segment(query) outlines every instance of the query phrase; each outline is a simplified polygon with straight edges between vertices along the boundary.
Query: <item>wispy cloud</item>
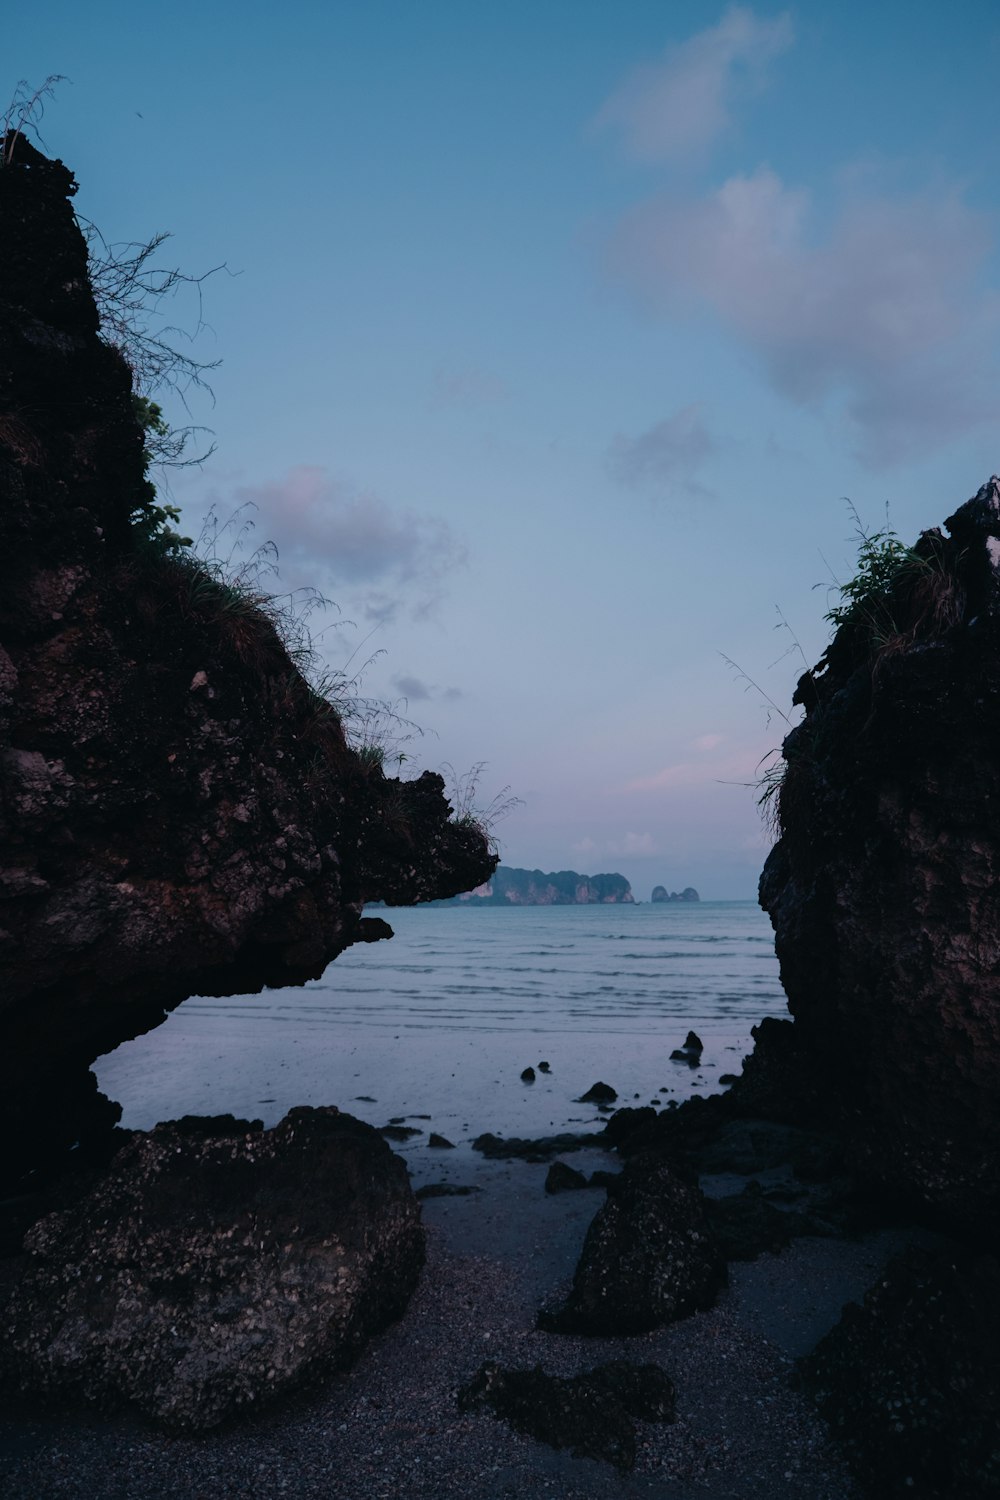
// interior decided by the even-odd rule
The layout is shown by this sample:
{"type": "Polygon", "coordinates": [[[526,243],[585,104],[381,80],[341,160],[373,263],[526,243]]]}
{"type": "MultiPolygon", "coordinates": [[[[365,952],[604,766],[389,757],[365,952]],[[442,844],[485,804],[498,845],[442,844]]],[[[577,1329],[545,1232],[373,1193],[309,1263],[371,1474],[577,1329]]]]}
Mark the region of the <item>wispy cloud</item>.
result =
{"type": "Polygon", "coordinates": [[[496,404],[507,399],[509,392],[505,382],[489,370],[478,366],[448,367],[435,369],[433,380],[434,404],[438,406],[458,407],[468,409],[496,404]]]}
{"type": "Polygon", "coordinates": [[[398,675],[392,679],[393,687],[411,702],[430,700],[434,695],[434,690],[418,678],[406,675],[398,675]]]}
{"type": "Polygon", "coordinates": [[[756,746],[730,745],[725,736],[711,734],[694,741],[693,746],[699,753],[698,757],[672,762],[651,773],[633,777],[618,788],[621,793],[631,795],[703,787],[721,782],[730,782],[740,785],[754,785],[759,774],[759,750],[756,746]],[[727,749],[720,755],[713,753],[725,743],[727,749]]]}
{"type": "Polygon", "coordinates": [[[294,467],[281,480],[239,487],[234,494],[235,503],[258,508],[257,532],[277,545],[282,579],[288,587],[314,585],[357,608],[369,622],[387,621],[403,611],[419,618],[434,609],[449,572],[464,561],[464,549],[446,522],[436,517],[391,507],[375,493],[356,489],[318,467],[294,467]]]}
{"type": "Polygon", "coordinates": [[[652,834],[648,832],[639,833],[633,832],[626,832],[623,838],[609,842],[606,850],[608,854],[621,857],[626,856],[636,856],[653,854],[657,852],[656,843],[652,834]]]}
{"type": "Polygon", "coordinates": [[[604,104],[596,124],[618,128],[630,153],[646,161],[672,161],[703,151],[730,127],[733,107],[740,99],[759,90],[765,84],[770,63],[793,43],[793,29],[788,13],[772,18],[758,18],[750,8],[735,6],[727,10],[719,22],[682,43],[669,47],[660,61],[634,70],[604,104]]]}
{"type": "MultiPolygon", "coordinates": [[[[933,177],[922,191],[897,191],[885,172],[846,163],[841,173],[806,190],[764,164],[697,192],[676,185],[632,210],[613,237],[609,258],[610,273],[639,294],[653,310],[674,320],[708,314],[759,358],[774,389],[789,400],[844,423],[862,461],[874,469],[911,459],[1000,417],[1000,372],[996,353],[1000,328],[1000,293],[987,274],[996,239],[993,221],[969,203],[960,181],[933,177]]],[[[599,123],[618,128],[630,153],[673,170],[704,153],[732,124],[736,107],[770,82],[774,63],[794,42],[789,14],[766,17],[736,5],[715,25],[699,32],[627,77],[600,111],[599,123]]],[[[613,459],[621,476],[651,475],[657,464],[683,463],[669,425],[694,407],[637,438],[617,438],[613,459]]]]}
{"type": "Polygon", "coordinates": [[[409,702],[429,701],[435,699],[442,699],[446,701],[456,701],[466,696],[461,688],[453,687],[441,688],[412,675],[402,674],[393,677],[392,686],[409,702]]]}
{"type": "Polygon", "coordinates": [[[823,229],[809,192],[786,185],[769,167],[732,178],[700,199],[665,195],[638,208],[620,228],[612,253],[613,269],[662,313],[687,316],[700,303],[760,356],[775,388],[796,403],[818,405],[833,397],[854,426],[862,459],[877,467],[973,428],[999,415],[994,352],[1000,303],[982,279],[992,240],[987,218],[967,205],[953,185],[906,197],[849,191],[823,229]]]}
{"type": "Polygon", "coordinates": [[[633,793],[660,790],[676,786],[685,786],[707,779],[703,768],[687,763],[679,763],[664,768],[650,775],[634,778],[626,783],[622,789],[627,793],[633,793]]]}
{"type": "Polygon", "coordinates": [[[591,863],[609,858],[638,857],[659,853],[656,840],[651,832],[640,832],[628,831],[618,835],[597,840],[588,835],[573,843],[571,847],[573,854],[588,857],[591,863]]]}
{"type": "Polygon", "coordinates": [[[696,497],[711,497],[712,493],[696,476],[700,467],[715,452],[716,444],[701,419],[701,406],[696,403],[685,407],[634,437],[616,434],[607,455],[607,464],[611,475],[621,483],[635,488],[656,487],[662,491],[687,494],[696,497]]]}

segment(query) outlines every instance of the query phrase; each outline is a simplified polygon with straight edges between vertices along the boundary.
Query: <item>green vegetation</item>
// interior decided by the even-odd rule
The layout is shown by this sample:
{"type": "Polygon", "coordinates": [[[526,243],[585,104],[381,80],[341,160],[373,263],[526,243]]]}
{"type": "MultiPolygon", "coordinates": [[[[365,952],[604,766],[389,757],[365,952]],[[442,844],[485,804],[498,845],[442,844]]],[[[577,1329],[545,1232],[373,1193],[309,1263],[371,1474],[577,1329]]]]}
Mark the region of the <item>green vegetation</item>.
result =
{"type": "Polygon", "coordinates": [[[893,594],[897,586],[906,576],[929,566],[928,561],[902,542],[888,521],[888,509],[885,526],[876,531],[868,531],[852,505],[858,540],[858,554],[855,575],[845,583],[837,585],[840,600],[823,615],[836,629],[849,625],[861,625],[871,636],[874,644],[878,644],[896,633],[892,609],[893,594]]]}
{"type": "MultiPolygon", "coordinates": [[[[835,585],[838,597],[824,617],[835,629],[821,661],[801,679],[794,701],[808,709],[861,668],[868,677],[872,695],[892,659],[921,641],[939,639],[962,618],[966,599],[959,568],[963,556],[937,531],[924,532],[914,547],[906,546],[888,522],[873,532],[864,526],[854,506],[850,507],[858,541],[856,570],[848,582],[835,585]]],[[[760,764],[756,781],[757,805],[767,826],[775,833],[780,832],[783,806],[792,787],[808,783],[808,772],[819,755],[816,732],[822,733],[822,719],[808,718],[795,726],[781,710],[777,710],[790,728],[780,749],[772,749],[760,764]]],[[[762,693],[771,709],[777,706],[762,693]]]]}
{"type": "Polygon", "coordinates": [[[134,393],[132,399],[136,417],[145,435],[143,492],[129,517],[138,545],[152,548],[165,554],[175,554],[192,545],[193,539],[183,535],[176,529],[180,518],[180,510],[176,505],[158,500],[156,487],[147,475],[156,457],[156,444],[171,444],[179,454],[178,441],[183,447],[183,439],[174,434],[164,419],[160,406],[149,398],[134,393]]]}
{"type": "MultiPolygon", "coordinates": [[[[188,457],[189,439],[204,428],[171,425],[157,396],[167,391],[185,405],[191,389],[213,396],[206,375],[219,364],[196,359],[189,349],[203,329],[201,285],[224,265],[194,276],[161,261],[159,253],[170,236],[159,232],[143,242],[108,243],[94,224],[76,211],[76,221],[86,243],[89,277],[103,343],[118,352],[131,373],[133,414],[143,437],[142,475],[128,516],[134,553],[127,565],[147,575],[146,607],[152,609],[157,586],[167,589],[186,619],[211,627],[234,655],[268,680],[279,700],[296,709],[299,737],[315,743],[320,761],[332,746],[348,744],[369,779],[384,782],[389,766],[396,772],[411,758],[402,746],[422,731],[400,712],[404,700],[391,703],[364,695],[361,682],[377,651],[358,669],[352,669],[353,654],[340,669],[330,667],[309,625],[312,614],[332,607],[316,590],[274,593],[267,574],[276,572],[277,553],[272,543],[241,556],[249,525],[239,512],[223,527],[210,515],[197,541],[181,532],[181,509],[160,493],[150,471],[201,464],[213,449],[188,457]],[[194,327],[179,327],[165,316],[166,305],[179,293],[195,297],[194,327]]],[[[0,119],[0,169],[15,168],[19,141],[30,132],[48,152],[38,130],[46,107],[64,78],[53,73],[37,89],[22,79],[0,119]]],[[[480,829],[488,840],[492,823],[517,803],[503,792],[482,810],[474,805],[480,765],[462,777],[454,777],[455,823],[480,829]]]]}

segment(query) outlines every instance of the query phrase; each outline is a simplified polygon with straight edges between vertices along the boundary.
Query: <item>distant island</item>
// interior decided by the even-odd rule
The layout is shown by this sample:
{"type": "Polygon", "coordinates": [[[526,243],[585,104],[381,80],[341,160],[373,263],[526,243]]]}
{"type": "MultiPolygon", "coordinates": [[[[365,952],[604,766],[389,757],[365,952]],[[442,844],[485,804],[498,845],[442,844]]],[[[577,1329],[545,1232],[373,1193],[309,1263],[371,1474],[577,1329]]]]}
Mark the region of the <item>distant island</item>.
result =
{"type": "Polygon", "coordinates": [[[658,884],[652,891],[651,899],[652,903],[675,902],[700,902],[700,896],[696,889],[689,887],[680,892],[668,892],[664,886],[658,884]]]}
{"type": "Polygon", "coordinates": [[[634,900],[629,882],[619,873],[602,873],[591,876],[573,871],[544,872],[507,867],[500,865],[488,882],[472,891],[451,899],[426,904],[476,906],[602,904],[632,904],[634,900]]]}

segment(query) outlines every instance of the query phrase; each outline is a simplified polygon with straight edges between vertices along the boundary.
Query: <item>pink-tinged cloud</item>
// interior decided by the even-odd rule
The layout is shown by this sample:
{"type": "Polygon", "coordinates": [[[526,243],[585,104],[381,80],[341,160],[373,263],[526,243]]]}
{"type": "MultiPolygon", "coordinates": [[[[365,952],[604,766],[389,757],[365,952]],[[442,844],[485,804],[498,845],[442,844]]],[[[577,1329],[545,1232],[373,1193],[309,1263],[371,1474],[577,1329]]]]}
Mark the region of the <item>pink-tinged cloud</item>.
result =
{"type": "Polygon", "coordinates": [[[760,777],[759,746],[735,746],[724,756],[713,756],[710,752],[722,743],[724,736],[708,736],[696,746],[704,752],[698,760],[673,763],[647,775],[635,777],[623,784],[618,790],[627,795],[711,786],[721,782],[752,787],[760,777]]]}
{"type": "Polygon", "coordinates": [[[715,450],[716,445],[701,418],[701,404],[695,403],[685,407],[634,437],[616,434],[607,456],[607,465],[612,477],[633,488],[655,488],[668,494],[674,493],[710,498],[713,493],[698,479],[698,471],[715,450]]]}
{"type": "Polygon", "coordinates": [[[655,841],[652,834],[648,832],[639,833],[631,832],[626,832],[624,837],[610,841],[606,848],[607,854],[617,857],[639,856],[653,854],[657,852],[655,841]]]}
{"type": "Polygon", "coordinates": [[[649,776],[635,778],[626,783],[622,789],[625,793],[633,793],[660,790],[677,786],[688,786],[710,779],[702,766],[697,766],[687,763],[680,763],[663,769],[649,776]]]}
{"type": "Polygon", "coordinates": [[[407,510],[395,510],[373,492],[357,490],[318,467],[303,466],[291,469],[282,480],[240,487],[235,493],[236,504],[256,506],[258,533],[276,544],[282,579],[289,588],[308,583],[333,594],[339,603],[357,606],[369,621],[388,620],[402,608],[418,617],[430,611],[440,596],[447,573],[464,561],[464,549],[444,520],[407,510]]]}
{"type": "Polygon", "coordinates": [[[701,152],[730,127],[734,103],[765,86],[769,64],[792,44],[793,30],[788,13],[772,18],[758,18],[750,8],[735,6],[728,9],[718,23],[678,45],[669,46],[660,62],[635,69],[606,102],[597,117],[597,126],[620,129],[627,151],[642,161],[671,161],[701,152]]]}
{"type": "Polygon", "coordinates": [[[687,317],[702,307],[759,354],[776,389],[797,403],[819,405],[833,397],[854,426],[862,458],[878,467],[995,420],[1000,410],[995,350],[1000,300],[984,283],[985,264],[994,239],[986,217],[968,206],[953,186],[906,197],[850,193],[823,228],[807,191],[786,186],[773,170],[763,167],[750,176],[734,176],[701,198],[664,195],[639,207],[619,229],[611,253],[612,270],[662,314],[687,317]]]}
{"type": "Polygon", "coordinates": [[[702,751],[709,752],[713,750],[723,743],[726,737],[722,734],[716,733],[709,733],[698,738],[693,741],[693,747],[702,751]]]}

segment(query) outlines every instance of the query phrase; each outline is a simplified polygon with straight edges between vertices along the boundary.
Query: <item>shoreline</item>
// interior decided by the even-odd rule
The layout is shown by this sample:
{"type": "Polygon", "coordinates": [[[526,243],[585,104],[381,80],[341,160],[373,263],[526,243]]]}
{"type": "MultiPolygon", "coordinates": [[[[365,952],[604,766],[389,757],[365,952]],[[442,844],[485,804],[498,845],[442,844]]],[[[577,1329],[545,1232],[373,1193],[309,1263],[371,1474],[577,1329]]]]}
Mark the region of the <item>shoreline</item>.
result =
{"type": "MultiPolygon", "coordinates": [[[[455,1164],[455,1178],[481,1190],[468,1196],[424,1200],[428,1253],[420,1283],[403,1318],[374,1339],[351,1369],[288,1398],[262,1415],[197,1438],[173,1437],[148,1428],[131,1416],[8,1410],[0,1422],[0,1478],[5,1493],[20,1500],[147,1500],[221,1500],[226,1495],[301,1496],[308,1500],[511,1500],[546,1495],[564,1500],[602,1500],[646,1494],[665,1500],[752,1500],[764,1494],[798,1500],[851,1500],[859,1493],[813,1408],[787,1384],[791,1363],[836,1322],[844,1301],[860,1298],[892,1253],[915,1236],[903,1230],[878,1230],[853,1240],[803,1237],[781,1252],[730,1265],[730,1284],[714,1308],[637,1338],[585,1338],[539,1332],[533,1325],[539,1307],[567,1290],[589,1220],[603,1201],[601,1189],[546,1195],[546,1164],[478,1159],[455,1164]],[[663,1427],[640,1424],[637,1466],[628,1477],[596,1460],[577,1458],[523,1436],[487,1413],[459,1413],[454,1393],[488,1358],[518,1369],[540,1363],[549,1374],[571,1375],[612,1358],[659,1363],[677,1384],[677,1422],[663,1427]]],[[[568,1159],[587,1171],[617,1162],[602,1148],[585,1148],[568,1159]]],[[[728,1173],[715,1186],[728,1193],[739,1180],[728,1173]]]]}

